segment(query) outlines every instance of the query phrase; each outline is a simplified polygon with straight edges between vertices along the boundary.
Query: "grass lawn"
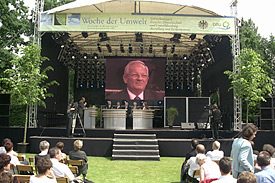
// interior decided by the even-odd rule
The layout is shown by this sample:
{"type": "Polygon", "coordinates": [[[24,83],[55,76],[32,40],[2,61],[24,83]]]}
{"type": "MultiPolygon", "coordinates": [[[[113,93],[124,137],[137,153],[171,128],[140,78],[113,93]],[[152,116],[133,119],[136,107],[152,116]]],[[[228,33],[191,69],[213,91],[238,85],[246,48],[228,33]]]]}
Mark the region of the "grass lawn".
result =
{"type": "MultiPolygon", "coordinates": [[[[93,181],[96,183],[180,183],[180,174],[181,166],[185,158],[161,157],[160,161],[112,161],[110,157],[96,157],[88,156],[88,161],[89,167],[87,177],[88,179],[93,181]]],[[[26,154],[27,159],[30,156],[34,156],[34,154],[26,154]]]]}

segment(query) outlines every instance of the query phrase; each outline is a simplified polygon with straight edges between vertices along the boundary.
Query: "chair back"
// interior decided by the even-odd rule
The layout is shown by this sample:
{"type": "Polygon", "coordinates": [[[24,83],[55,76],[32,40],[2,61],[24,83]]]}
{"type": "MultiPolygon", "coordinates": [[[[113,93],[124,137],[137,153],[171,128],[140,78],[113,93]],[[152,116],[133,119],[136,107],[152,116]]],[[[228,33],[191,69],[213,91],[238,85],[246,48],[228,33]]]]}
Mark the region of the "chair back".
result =
{"type": "Polygon", "coordinates": [[[20,156],[18,155],[17,157],[19,161],[25,161],[25,157],[24,156],[20,156]]]}
{"type": "Polygon", "coordinates": [[[194,170],[193,174],[193,178],[196,177],[200,177],[200,170],[194,170]]]}
{"type": "Polygon", "coordinates": [[[219,160],[213,160],[216,164],[217,163],[218,166],[219,164],[219,160]]]}
{"type": "Polygon", "coordinates": [[[69,183],[69,178],[67,177],[59,177],[61,178],[56,178],[57,182],[58,183],[69,183]]]}
{"type": "Polygon", "coordinates": [[[32,165],[16,165],[17,171],[20,173],[18,174],[22,174],[19,172],[26,172],[34,174],[32,173],[34,173],[34,169],[32,165]]]}
{"type": "Polygon", "coordinates": [[[210,179],[205,179],[200,182],[201,183],[211,183],[213,181],[217,180],[219,178],[214,178],[210,179]]]}
{"type": "Polygon", "coordinates": [[[34,157],[29,157],[29,160],[30,166],[33,162],[34,164],[34,157]]]}
{"type": "Polygon", "coordinates": [[[73,174],[77,175],[78,173],[78,167],[76,166],[69,166],[70,169],[73,174]]]}
{"type": "Polygon", "coordinates": [[[30,176],[32,175],[21,175],[15,174],[17,175],[12,175],[17,178],[20,183],[29,183],[30,181],[30,176]]]}
{"type": "Polygon", "coordinates": [[[83,164],[83,160],[68,160],[68,165],[77,166],[83,166],[84,162],[83,164]]]}
{"type": "Polygon", "coordinates": [[[12,164],[10,164],[10,168],[13,172],[14,175],[15,173],[16,167],[12,164]]]}

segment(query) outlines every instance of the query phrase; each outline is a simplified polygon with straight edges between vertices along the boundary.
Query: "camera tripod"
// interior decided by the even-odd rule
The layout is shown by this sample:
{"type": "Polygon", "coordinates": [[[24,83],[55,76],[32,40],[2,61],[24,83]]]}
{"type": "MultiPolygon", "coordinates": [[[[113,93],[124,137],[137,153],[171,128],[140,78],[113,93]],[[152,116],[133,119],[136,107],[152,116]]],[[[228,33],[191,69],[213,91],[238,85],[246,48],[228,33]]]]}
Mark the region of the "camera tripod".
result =
{"type": "Polygon", "coordinates": [[[74,135],[74,132],[76,124],[76,120],[78,119],[83,132],[83,136],[85,137],[86,135],[82,121],[80,117],[79,113],[75,113],[73,114],[72,123],[72,135],[74,135]]]}

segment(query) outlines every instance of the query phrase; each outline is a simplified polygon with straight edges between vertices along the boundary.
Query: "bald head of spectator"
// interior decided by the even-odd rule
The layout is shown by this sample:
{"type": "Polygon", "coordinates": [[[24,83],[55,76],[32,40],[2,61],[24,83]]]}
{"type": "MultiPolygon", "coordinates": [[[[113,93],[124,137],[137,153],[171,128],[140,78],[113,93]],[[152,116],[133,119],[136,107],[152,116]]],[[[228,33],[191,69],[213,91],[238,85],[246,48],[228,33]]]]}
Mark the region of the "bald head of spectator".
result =
{"type": "Polygon", "coordinates": [[[257,183],[257,179],[256,176],[251,172],[245,171],[243,172],[238,176],[237,183],[257,183]]]}
{"type": "Polygon", "coordinates": [[[203,144],[198,144],[196,147],[196,153],[199,154],[205,154],[205,148],[203,144]]]}
{"type": "Polygon", "coordinates": [[[220,148],[220,142],[216,141],[214,141],[212,145],[212,149],[215,150],[219,150],[220,148]]]}

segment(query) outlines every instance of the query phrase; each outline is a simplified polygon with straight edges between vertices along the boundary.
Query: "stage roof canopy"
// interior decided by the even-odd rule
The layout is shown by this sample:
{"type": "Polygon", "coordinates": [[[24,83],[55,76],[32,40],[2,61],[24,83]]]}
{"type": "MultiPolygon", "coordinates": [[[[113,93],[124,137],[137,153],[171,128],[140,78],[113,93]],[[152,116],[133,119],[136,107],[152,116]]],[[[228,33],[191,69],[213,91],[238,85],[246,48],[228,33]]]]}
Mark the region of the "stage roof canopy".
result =
{"type": "MultiPolygon", "coordinates": [[[[221,16],[212,11],[199,7],[180,4],[174,4],[167,0],[158,0],[150,1],[142,0],[138,1],[124,0],[79,0],[44,12],[45,15],[52,15],[54,22],[61,19],[66,23],[50,26],[44,26],[41,21],[40,32],[52,32],[56,34],[56,37],[62,35],[61,32],[65,32],[69,33],[69,40],[75,43],[78,49],[82,54],[85,53],[91,54],[95,53],[105,56],[136,56],[149,57],[156,56],[161,57],[166,56],[191,54],[195,50],[202,45],[213,42],[219,42],[221,35],[227,35],[234,34],[234,18],[221,16]],[[184,29],[173,29],[167,30],[159,29],[155,31],[157,29],[148,29],[142,25],[129,25],[125,28],[120,25],[106,29],[104,24],[101,29],[92,24],[78,27],[74,25],[68,26],[71,15],[75,16],[78,14],[80,22],[83,21],[83,17],[92,17],[96,16],[102,18],[107,22],[107,17],[123,17],[123,20],[130,17],[136,17],[145,19],[148,18],[148,24],[152,27],[152,17],[158,22],[162,26],[170,23],[161,20],[170,16],[172,21],[178,22],[183,18],[187,23],[192,22],[186,31],[178,31],[184,29]],[[128,52],[129,45],[133,48],[132,54],[128,52]],[[231,33],[226,32],[224,28],[231,29],[231,33]],[[207,28],[212,26],[212,29],[207,31],[207,28]],[[143,52],[139,51],[143,46],[143,52]],[[215,23],[216,19],[220,22],[215,23]],[[122,52],[122,48],[126,51],[122,52]],[[163,50],[166,46],[166,51],[163,50]],[[112,50],[110,53],[110,46],[112,50]],[[195,28],[193,32],[191,31],[195,28]],[[100,52],[98,47],[100,47],[100,52]]],[[[183,23],[179,26],[185,26],[186,23],[183,23]]]]}

